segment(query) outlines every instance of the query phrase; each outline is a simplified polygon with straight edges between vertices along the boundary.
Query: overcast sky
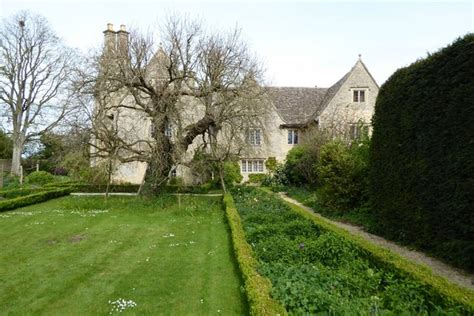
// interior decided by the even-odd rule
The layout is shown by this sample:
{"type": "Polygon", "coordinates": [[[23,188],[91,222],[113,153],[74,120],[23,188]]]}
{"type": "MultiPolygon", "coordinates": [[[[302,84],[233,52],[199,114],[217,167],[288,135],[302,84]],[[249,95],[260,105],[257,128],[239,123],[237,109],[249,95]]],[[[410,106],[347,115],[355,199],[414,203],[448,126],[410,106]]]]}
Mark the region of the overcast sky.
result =
{"type": "Polygon", "coordinates": [[[242,29],[245,39],[267,67],[267,83],[278,86],[310,86],[328,87],[342,77],[355,63],[359,54],[379,84],[383,83],[395,70],[447,45],[458,37],[474,31],[474,1],[450,1],[440,2],[418,1],[414,2],[400,1],[381,2],[353,1],[347,2],[309,1],[177,1],[137,0],[133,1],[115,0],[75,0],[71,1],[61,0],[38,1],[16,0],[0,0],[0,14],[3,18],[23,8],[44,15],[50,22],[54,30],[71,46],[84,50],[101,45],[106,24],[113,23],[116,29],[122,24],[146,29],[155,27],[167,15],[174,13],[184,14],[201,19],[209,26],[218,29],[229,29],[237,25],[242,29]]]}

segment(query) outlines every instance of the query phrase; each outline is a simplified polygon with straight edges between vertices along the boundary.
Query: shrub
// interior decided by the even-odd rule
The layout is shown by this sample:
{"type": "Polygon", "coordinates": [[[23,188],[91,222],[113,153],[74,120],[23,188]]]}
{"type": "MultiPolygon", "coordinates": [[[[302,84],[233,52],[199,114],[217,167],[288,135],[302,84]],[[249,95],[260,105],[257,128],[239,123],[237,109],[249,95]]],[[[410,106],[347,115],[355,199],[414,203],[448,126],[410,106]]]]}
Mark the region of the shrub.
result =
{"type": "Polygon", "coordinates": [[[15,198],[3,201],[0,201],[0,212],[15,209],[21,207],[38,203],[46,201],[55,198],[67,195],[70,193],[71,189],[69,187],[64,189],[60,189],[48,191],[45,191],[15,198]]]}
{"type": "Polygon", "coordinates": [[[289,182],[287,178],[287,177],[284,165],[280,164],[277,164],[273,173],[272,174],[267,176],[262,183],[263,185],[268,186],[277,191],[283,189],[289,182]]]}
{"type": "Polygon", "coordinates": [[[241,183],[243,178],[243,177],[240,172],[240,167],[238,163],[234,161],[227,161],[225,162],[224,163],[224,181],[227,186],[232,186],[235,184],[241,183]]]}
{"type": "Polygon", "coordinates": [[[267,175],[262,173],[253,173],[248,175],[249,180],[248,181],[249,183],[258,184],[262,184],[265,180],[267,177],[267,175]]]}
{"type": "Polygon", "coordinates": [[[268,157],[266,161],[265,160],[265,164],[266,170],[268,170],[272,175],[275,172],[278,165],[278,163],[275,157],[268,157]]]}
{"type": "Polygon", "coordinates": [[[42,185],[53,182],[55,180],[54,176],[50,173],[45,171],[35,171],[28,175],[25,179],[28,184],[42,185]]]}
{"type": "Polygon", "coordinates": [[[289,183],[299,185],[306,183],[307,179],[305,174],[306,168],[313,168],[312,164],[307,165],[307,157],[305,148],[301,146],[295,146],[287,154],[285,163],[284,167],[285,173],[289,183]]]}
{"type": "Polygon", "coordinates": [[[169,185],[174,186],[183,186],[184,184],[184,179],[181,177],[171,177],[168,182],[169,185]]]}
{"type": "Polygon", "coordinates": [[[354,142],[350,145],[337,140],[331,142],[323,146],[321,150],[321,159],[318,165],[317,170],[318,176],[320,180],[320,185],[318,191],[321,204],[332,211],[339,212],[346,212],[362,207],[368,200],[368,159],[369,141],[367,137],[362,140],[354,142]]]}
{"type": "Polygon", "coordinates": [[[395,72],[380,88],[375,108],[372,142],[370,153],[371,170],[370,174],[372,202],[377,225],[377,232],[392,239],[416,245],[461,267],[474,271],[474,227],[473,223],[474,201],[474,129],[472,125],[474,118],[474,91],[473,87],[474,69],[474,34],[468,34],[444,49],[395,72]]]}

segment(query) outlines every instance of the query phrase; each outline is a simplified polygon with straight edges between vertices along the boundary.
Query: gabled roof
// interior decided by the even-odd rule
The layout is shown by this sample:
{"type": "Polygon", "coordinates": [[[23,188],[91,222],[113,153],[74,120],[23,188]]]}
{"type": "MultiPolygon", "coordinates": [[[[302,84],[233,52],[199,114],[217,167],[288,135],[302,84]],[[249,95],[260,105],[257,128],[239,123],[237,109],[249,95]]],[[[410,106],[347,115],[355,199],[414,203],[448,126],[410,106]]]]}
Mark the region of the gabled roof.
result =
{"type": "Polygon", "coordinates": [[[359,63],[361,64],[370,77],[378,87],[377,83],[370,73],[365,65],[360,58],[347,74],[345,74],[342,78],[329,88],[315,88],[293,87],[268,87],[268,93],[276,109],[281,117],[285,122],[287,126],[294,125],[305,125],[311,120],[317,118],[335,96],[359,63]]]}
{"type": "Polygon", "coordinates": [[[267,87],[267,92],[270,98],[281,117],[287,124],[304,124],[314,112],[316,108],[320,105],[328,89],[324,88],[291,87],[267,87]]]}

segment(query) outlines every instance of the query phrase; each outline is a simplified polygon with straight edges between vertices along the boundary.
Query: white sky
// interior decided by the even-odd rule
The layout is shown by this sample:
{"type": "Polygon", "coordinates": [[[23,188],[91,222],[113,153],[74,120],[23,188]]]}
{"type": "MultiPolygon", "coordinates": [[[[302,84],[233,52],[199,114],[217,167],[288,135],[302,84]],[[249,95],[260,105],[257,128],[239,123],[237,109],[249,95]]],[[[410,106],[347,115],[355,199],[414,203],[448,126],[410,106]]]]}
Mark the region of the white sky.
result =
{"type": "Polygon", "coordinates": [[[378,83],[382,84],[395,70],[447,45],[458,37],[474,31],[474,1],[449,1],[439,2],[418,1],[414,2],[400,1],[369,2],[365,1],[336,2],[320,1],[170,1],[144,0],[127,1],[121,0],[81,0],[64,1],[0,0],[0,14],[2,18],[23,9],[44,15],[50,22],[53,28],[69,45],[85,51],[89,48],[100,46],[104,30],[108,22],[114,23],[116,29],[121,24],[152,30],[167,14],[174,13],[184,14],[201,19],[209,26],[218,29],[230,29],[236,25],[242,28],[244,38],[266,66],[268,84],[280,86],[313,86],[328,87],[342,77],[355,63],[359,53],[378,83]]]}

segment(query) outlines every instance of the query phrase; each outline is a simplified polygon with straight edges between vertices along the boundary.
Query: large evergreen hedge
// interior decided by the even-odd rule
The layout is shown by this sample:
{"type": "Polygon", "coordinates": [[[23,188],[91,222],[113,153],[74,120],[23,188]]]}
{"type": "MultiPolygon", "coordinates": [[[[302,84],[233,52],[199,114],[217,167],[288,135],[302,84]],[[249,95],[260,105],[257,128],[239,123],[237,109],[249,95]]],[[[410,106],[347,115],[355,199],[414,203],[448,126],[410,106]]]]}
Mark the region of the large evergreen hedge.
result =
{"type": "Polygon", "coordinates": [[[375,109],[372,143],[370,155],[371,173],[371,193],[378,232],[390,238],[415,245],[461,267],[474,271],[474,34],[468,34],[444,49],[395,72],[380,89],[375,109]]]}

